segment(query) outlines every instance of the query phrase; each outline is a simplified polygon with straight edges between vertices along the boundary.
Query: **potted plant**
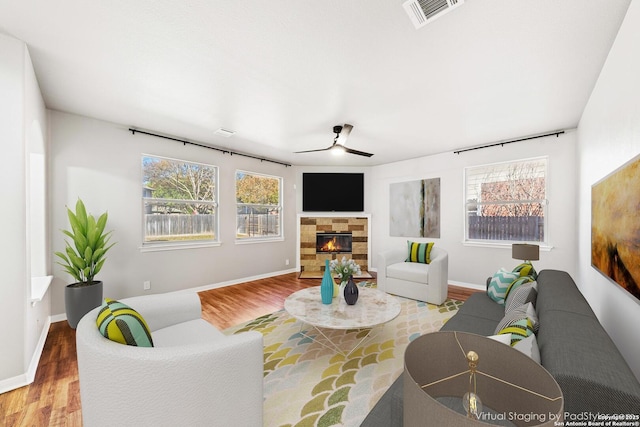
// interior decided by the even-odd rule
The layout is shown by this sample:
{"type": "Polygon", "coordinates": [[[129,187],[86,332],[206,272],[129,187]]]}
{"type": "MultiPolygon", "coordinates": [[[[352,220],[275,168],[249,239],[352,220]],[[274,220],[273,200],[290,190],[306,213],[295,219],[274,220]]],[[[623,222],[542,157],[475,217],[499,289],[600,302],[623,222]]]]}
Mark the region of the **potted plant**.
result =
{"type": "Polygon", "coordinates": [[[65,289],[65,304],[68,323],[74,330],[80,319],[88,312],[102,303],[103,281],[96,281],[95,277],[100,271],[106,260],[105,254],[115,243],[109,245],[112,231],[104,232],[108,217],[107,211],[97,218],[87,213],[85,206],[81,199],[77,200],[75,214],[71,209],[67,208],[68,217],[71,229],[61,231],[72,240],[65,240],[65,252],[55,252],[56,256],[60,258],[62,262],[57,262],[78,282],[67,285],[65,289]]]}

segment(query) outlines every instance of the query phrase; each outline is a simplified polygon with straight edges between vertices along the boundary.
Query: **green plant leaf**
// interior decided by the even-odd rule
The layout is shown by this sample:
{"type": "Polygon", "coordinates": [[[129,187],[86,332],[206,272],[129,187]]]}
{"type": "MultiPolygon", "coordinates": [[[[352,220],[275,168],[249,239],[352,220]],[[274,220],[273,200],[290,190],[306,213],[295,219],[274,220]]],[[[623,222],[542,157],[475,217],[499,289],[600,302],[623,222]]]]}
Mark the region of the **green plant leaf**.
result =
{"type": "Polygon", "coordinates": [[[92,277],[97,275],[100,271],[101,270],[103,265],[107,258],[103,258],[98,262],[94,268],[92,277]]]}
{"type": "Polygon", "coordinates": [[[76,204],[76,215],[79,225],[80,223],[81,229],[83,234],[85,234],[87,229],[87,214],[85,206],[81,199],[79,198],[76,204]]]}
{"type": "Polygon", "coordinates": [[[76,255],[76,254],[68,252],[69,258],[71,262],[74,267],[80,270],[82,270],[86,268],[86,262],[81,258],[76,255]]]}
{"type": "Polygon", "coordinates": [[[80,233],[84,233],[84,231],[75,213],[68,208],[67,207],[67,212],[70,225],[73,233],[76,234],[80,233]]]}
{"type": "Polygon", "coordinates": [[[87,219],[87,230],[86,234],[87,240],[87,246],[95,250],[99,235],[97,232],[96,222],[95,219],[92,215],[89,215],[87,219]]]}
{"type": "Polygon", "coordinates": [[[70,263],[66,255],[61,252],[54,252],[55,255],[59,257],[63,260],[68,264],[70,264],[70,263]]]}
{"type": "Polygon", "coordinates": [[[98,262],[105,253],[106,252],[105,248],[99,248],[94,252],[92,257],[90,262],[94,264],[98,262]]]}
{"type": "Polygon", "coordinates": [[[82,234],[79,233],[74,236],[74,241],[78,254],[83,254],[85,251],[88,243],[86,237],[82,234]]]}
{"type": "Polygon", "coordinates": [[[92,264],[93,251],[91,247],[92,246],[87,246],[84,253],[84,259],[86,264],[88,265],[92,264]]]}
{"type": "Polygon", "coordinates": [[[61,263],[58,262],[57,264],[62,265],[60,266],[64,267],[68,274],[70,274],[75,280],[79,282],[83,280],[81,278],[77,271],[70,266],[69,265],[65,265],[61,263]]]}
{"type": "Polygon", "coordinates": [[[97,231],[98,236],[101,236],[105,229],[108,217],[108,212],[104,212],[99,218],[96,225],[97,231]]]}

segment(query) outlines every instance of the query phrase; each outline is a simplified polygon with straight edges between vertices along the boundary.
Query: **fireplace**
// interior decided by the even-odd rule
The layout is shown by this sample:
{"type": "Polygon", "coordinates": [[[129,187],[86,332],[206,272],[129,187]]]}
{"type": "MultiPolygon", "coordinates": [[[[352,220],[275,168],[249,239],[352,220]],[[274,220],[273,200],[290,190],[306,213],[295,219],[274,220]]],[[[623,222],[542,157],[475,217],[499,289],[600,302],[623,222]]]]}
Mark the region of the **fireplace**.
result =
{"type": "MultiPolygon", "coordinates": [[[[370,248],[368,237],[370,233],[370,219],[368,215],[356,216],[326,216],[311,217],[305,216],[299,216],[299,230],[300,272],[308,277],[322,277],[326,260],[333,260],[344,257],[355,260],[360,266],[363,272],[368,270],[368,255],[370,248]],[[322,252],[318,250],[318,234],[331,235],[330,242],[336,236],[336,243],[342,246],[341,251],[345,251],[350,246],[350,253],[344,252],[322,252]],[[339,241],[346,236],[351,239],[351,243],[339,241]]],[[[326,241],[319,246],[325,246],[326,241]]]]}
{"type": "Polygon", "coordinates": [[[352,232],[344,233],[316,233],[316,253],[352,253],[352,232]]]}

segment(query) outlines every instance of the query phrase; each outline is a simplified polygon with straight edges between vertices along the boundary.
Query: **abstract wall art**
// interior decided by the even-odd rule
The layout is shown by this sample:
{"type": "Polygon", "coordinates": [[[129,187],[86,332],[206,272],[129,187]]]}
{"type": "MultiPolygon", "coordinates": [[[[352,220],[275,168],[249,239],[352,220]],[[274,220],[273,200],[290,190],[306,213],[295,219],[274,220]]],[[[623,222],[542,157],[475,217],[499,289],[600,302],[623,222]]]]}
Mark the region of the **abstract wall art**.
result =
{"type": "Polygon", "coordinates": [[[417,237],[440,238],[440,178],[433,178],[414,181],[390,184],[390,236],[417,237]]]}
{"type": "Polygon", "coordinates": [[[640,155],[633,159],[603,179],[592,186],[592,209],[591,258],[592,266],[604,275],[619,285],[640,301],[640,190],[640,155]]]}

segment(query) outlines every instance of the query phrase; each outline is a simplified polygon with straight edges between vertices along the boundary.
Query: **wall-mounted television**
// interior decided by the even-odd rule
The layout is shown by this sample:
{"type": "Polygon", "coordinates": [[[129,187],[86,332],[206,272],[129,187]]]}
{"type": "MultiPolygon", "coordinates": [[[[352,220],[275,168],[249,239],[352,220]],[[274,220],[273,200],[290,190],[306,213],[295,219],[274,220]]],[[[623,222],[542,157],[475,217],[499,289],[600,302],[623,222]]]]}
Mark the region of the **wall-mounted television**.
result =
{"type": "Polygon", "coordinates": [[[302,210],[305,212],[364,212],[364,173],[303,173],[302,178],[302,210]]]}

